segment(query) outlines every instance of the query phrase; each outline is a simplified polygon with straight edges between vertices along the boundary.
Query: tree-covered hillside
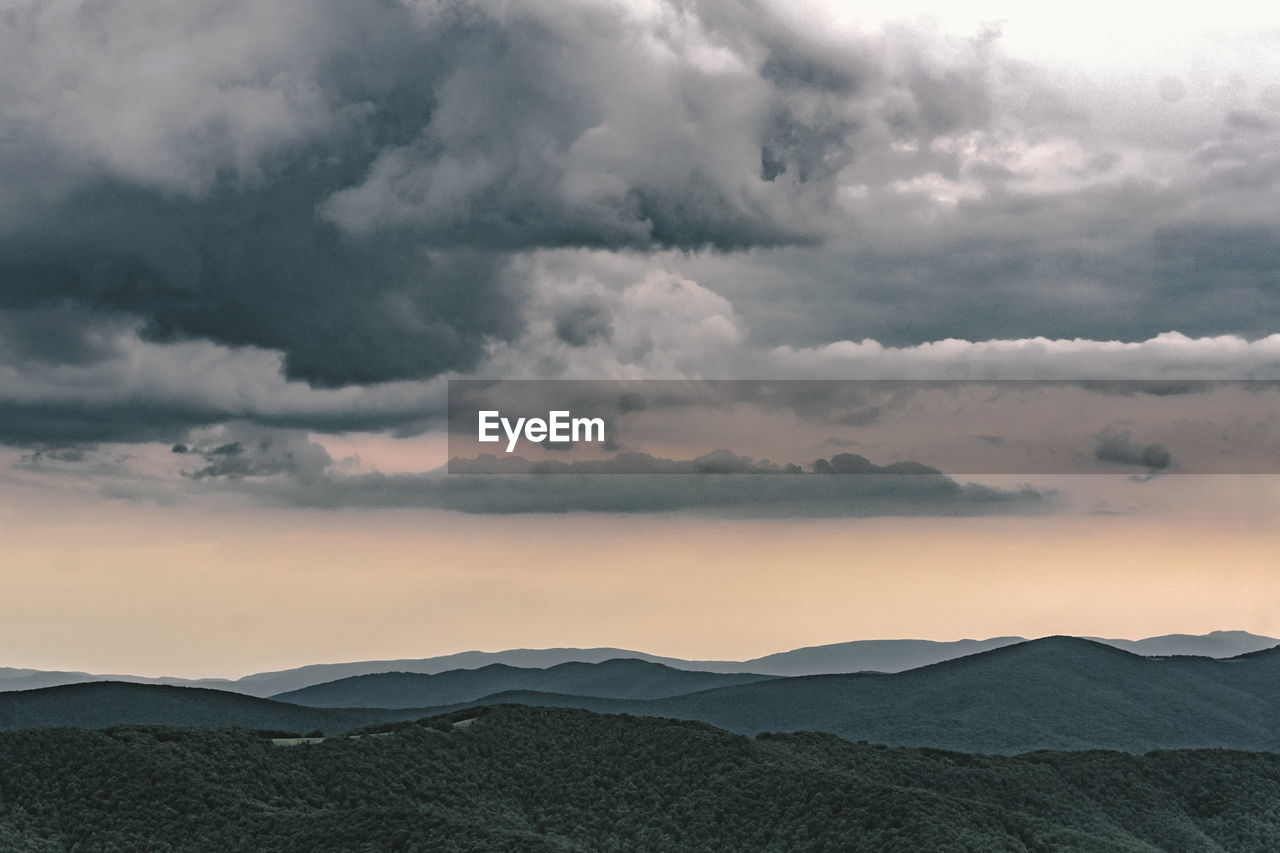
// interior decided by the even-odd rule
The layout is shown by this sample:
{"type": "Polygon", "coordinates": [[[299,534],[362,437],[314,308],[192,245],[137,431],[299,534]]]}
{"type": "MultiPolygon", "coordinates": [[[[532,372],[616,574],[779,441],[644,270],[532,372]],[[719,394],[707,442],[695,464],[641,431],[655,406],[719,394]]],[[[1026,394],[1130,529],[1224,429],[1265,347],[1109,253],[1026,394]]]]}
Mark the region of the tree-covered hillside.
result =
{"type": "Polygon", "coordinates": [[[42,729],[0,734],[0,848],[7,850],[157,850],[266,851],[299,850],[753,851],[898,850],[1271,851],[1280,847],[1280,755],[1193,750],[1137,756],[1111,752],[1047,753],[1002,757],[858,745],[829,735],[799,734],[746,738],[696,723],[508,706],[395,726],[389,734],[334,738],[312,745],[282,746],[243,730],[126,728],[101,731],[42,729]]]}

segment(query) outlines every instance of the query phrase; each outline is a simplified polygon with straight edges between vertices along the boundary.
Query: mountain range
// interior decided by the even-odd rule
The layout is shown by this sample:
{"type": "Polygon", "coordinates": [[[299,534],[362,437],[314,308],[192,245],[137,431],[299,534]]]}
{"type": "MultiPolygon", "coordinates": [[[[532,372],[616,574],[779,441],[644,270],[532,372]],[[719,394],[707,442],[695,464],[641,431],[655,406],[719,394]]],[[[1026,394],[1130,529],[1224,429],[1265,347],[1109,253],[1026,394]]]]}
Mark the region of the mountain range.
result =
{"type": "MultiPolygon", "coordinates": [[[[542,669],[569,662],[592,663],[625,658],[663,664],[674,669],[714,673],[790,676],[864,672],[895,673],[1023,642],[1025,638],[1013,636],[976,640],[969,639],[945,642],[909,639],[863,640],[801,648],[742,661],[678,659],[618,648],[587,648],[515,649],[497,652],[470,651],[427,658],[316,664],[286,670],[257,673],[237,679],[196,679],[25,669],[0,667],[0,692],[100,681],[114,681],[208,688],[260,697],[272,696],[354,676],[393,672],[433,674],[498,664],[514,667],[542,669]]],[[[1202,635],[1171,634],[1138,640],[1087,638],[1140,655],[1196,655],[1219,658],[1230,657],[1277,646],[1280,640],[1241,631],[1216,631],[1202,635]]]]}
{"type": "Polygon", "coordinates": [[[1145,657],[1082,638],[1052,637],[1007,646],[903,672],[776,677],[689,672],[649,662],[626,659],[519,671],[502,665],[432,676],[398,673],[349,678],[267,700],[221,691],[154,685],[91,683],[0,694],[0,730],[51,725],[98,728],[124,724],[217,725],[300,733],[316,729],[336,735],[387,721],[416,719],[470,707],[509,704],[568,707],[598,712],[701,721],[737,733],[816,731],[839,735],[847,740],[990,753],[1017,753],[1040,749],[1112,749],[1141,753],[1154,749],[1209,748],[1280,751],[1280,647],[1225,659],[1202,657],[1145,657]],[[404,707],[427,699],[434,707],[404,707]],[[310,703],[341,703],[342,707],[323,707],[310,703]]]}
{"type": "Polygon", "coordinates": [[[1217,747],[1250,750],[1280,750],[1280,649],[1221,660],[1190,657],[1146,658],[1083,639],[1062,637],[1037,640],[896,674],[850,674],[782,678],[657,700],[629,700],[518,692],[483,697],[472,704],[518,703],[696,720],[747,735],[767,731],[821,731],[868,742],[990,753],[1015,753],[1039,749],[1116,749],[1139,753],[1155,749],[1217,747]]]}

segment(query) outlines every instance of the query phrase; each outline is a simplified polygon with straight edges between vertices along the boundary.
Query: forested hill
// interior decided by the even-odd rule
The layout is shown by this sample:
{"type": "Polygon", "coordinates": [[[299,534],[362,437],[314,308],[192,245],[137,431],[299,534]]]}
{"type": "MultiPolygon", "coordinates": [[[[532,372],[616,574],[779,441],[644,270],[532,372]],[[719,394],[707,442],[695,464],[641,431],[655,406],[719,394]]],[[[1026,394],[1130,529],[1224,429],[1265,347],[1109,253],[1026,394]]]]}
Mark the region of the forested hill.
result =
{"type": "Polygon", "coordinates": [[[229,726],[303,733],[315,730],[336,734],[383,721],[409,719],[422,714],[378,709],[316,709],[208,689],[113,682],[95,682],[0,694],[0,730],[42,727],[106,728],[125,724],[183,726],[229,726]]]}
{"type": "Polygon", "coordinates": [[[997,757],[858,745],[832,736],[807,734],[746,738],[696,723],[592,714],[574,710],[501,707],[396,727],[390,734],[285,747],[243,731],[212,729],[33,730],[0,735],[0,848],[7,851],[102,850],[279,851],[289,850],[730,851],[920,851],[924,850],[1083,851],[1273,851],[1280,848],[1280,755],[1216,751],[1162,752],[1139,757],[1106,751],[997,757]]]}

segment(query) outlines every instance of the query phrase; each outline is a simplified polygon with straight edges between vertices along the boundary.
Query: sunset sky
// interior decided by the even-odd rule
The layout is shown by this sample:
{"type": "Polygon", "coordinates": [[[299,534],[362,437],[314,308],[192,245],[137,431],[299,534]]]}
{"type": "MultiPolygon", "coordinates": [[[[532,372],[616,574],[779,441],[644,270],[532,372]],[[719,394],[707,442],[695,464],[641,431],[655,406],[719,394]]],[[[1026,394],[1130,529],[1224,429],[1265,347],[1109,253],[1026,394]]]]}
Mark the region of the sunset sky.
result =
{"type": "Polygon", "coordinates": [[[1230,629],[1280,635],[1280,440],[1275,439],[1280,347],[1280,19],[1255,2],[1172,9],[1160,4],[904,3],[513,0],[509,2],[4,2],[0,7],[0,666],[223,677],[325,661],[428,656],[470,649],[610,645],[687,658],[742,659],[794,647],[865,638],[1071,634],[1120,637],[1230,629]],[[447,381],[463,379],[1152,380],[1143,393],[1070,389],[1067,409],[1011,408],[965,420],[941,403],[775,411],[651,412],[616,452],[644,450],[687,467],[700,457],[798,464],[803,478],[601,475],[520,482],[445,473],[447,381]],[[878,466],[910,459],[942,471],[928,488],[816,476],[814,461],[856,451],[878,466]],[[970,455],[1034,441],[1073,465],[986,466],[970,455]],[[1253,388],[1177,385],[1184,380],[1264,380],[1253,388]]]}

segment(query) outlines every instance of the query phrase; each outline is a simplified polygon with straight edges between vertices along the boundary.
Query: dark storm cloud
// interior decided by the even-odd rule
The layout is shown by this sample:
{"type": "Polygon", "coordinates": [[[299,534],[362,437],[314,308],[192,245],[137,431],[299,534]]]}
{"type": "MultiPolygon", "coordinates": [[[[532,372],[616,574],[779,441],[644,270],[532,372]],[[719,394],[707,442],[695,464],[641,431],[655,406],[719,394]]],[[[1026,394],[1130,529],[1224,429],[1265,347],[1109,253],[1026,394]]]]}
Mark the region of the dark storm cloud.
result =
{"type": "MultiPolygon", "coordinates": [[[[316,204],[359,179],[379,151],[414,137],[433,109],[433,77],[447,72],[448,59],[436,43],[445,33],[413,27],[407,11],[392,5],[370,7],[368,15],[347,14],[339,3],[310,5],[324,25],[305,27],[316,38],[315,55],[252,56],[243,72],[227,74],[203,67],[197,53],[170,78],[130,67],[131,58],[113,55],[101,71],[87,67],[79,88],[71,81],[56,96],[70,111],[113,73],[133,72],[143,87],[129,94],[110,89],[111,98],[129,97],[141,119],[157,122],[139,142],[174,160],[170,168],[150,167],[143,150],[103,164],[99,151],[73,152],[56,125],[20,124],[30,143],[51,150],[45,170],[75,179],[58,193],[32,200],[19,221],[0,224],[0,307],[28,309],[71,303],[96,312],[142,317],[144,337],[162,341],[196,338],[282,350],[288,375],[327,385],[425,375],[474,362],[485,336],[504,334],[512,322],[513,300],[498,284],[499,259],[464,251],[429,258],[423,246],[371,237],[353,239],[316,215],[316,204]],[[224,113],[171,139],[162,106],[173,89],[193,100],[221,98],[224,113]],[[237,125],[238,110],[254,110],[253,96],[282,98],[293,111],[290,125],[274,129],[283,140],[260,141],[263,130],[249,119],[237,125]]],[[[102,4],[56,22],[54,32],[21,32],[42,22],[35,7],[10,15],[6,41],[33,37],[37,54],[65,49],[60,43],[109,37],[136,40],[153,53],[204,12],[193,3],[189,22],[159,15],[154,22],[130,15],[124,5],[102,4]]],[[[238,30],[254,16],[234,7],[223,10],[222,34],[230,51],[270,48],[273,35],[238,30]]],[[[12,185],[15,152],[9,147],[0,166],[0,177],[12,185]]],[[[15,105],[25,93],[0,86],[0,97],[15,105]]],[[[108,116],[87,115],[85,121],[109,122],[108,116]]]]}
{"type": "Polygon", "coordinates": [[[852,155],[847,143],[856,126],[848,120],[827,116],[818,121],[804,119],[794,114],[783,104],[773,111],[766,124],[762,138],[761,159],[761,178],[771,182],[786,174],[792,174],[799,183],[832,179],[849,161],[852,155]]]}
{"type": "Polygon", "coordinates": [[[1145,467],[1153,471],[1161,471],[1168,468],[1174,460],[1166,448],[1158,444],[1142,444],[1131,440],[1128,432],[1104,432],[1098,436],[1094,457],[1099,461],[1112,464],[1145,467]]]}
{"type": "Polygon", "coordinates": [[[853,92],[858,80],[852,71],[841,67],[835,63],[827,62],[806,53],[801,46],[793,44],[778,44],[771,49],[760,70],[763,77],[776,85],[786,88],[813,89],[841,93],[853,92]]]}
{"type": "Polygon", "coordinates": [[[0,312],[0,363],[13,364],[30,361],[78,365],[102,360],[115,354],[114,338],[120,324],[112,324],[112,318],[95,314],[73,304],[53,304],[30,309],[0,312]]]}
{"type": "Polygon", "coordinates": [[[1280,227],[1269,226],[1185,225],[1158,229],[1154,235],[1154,252],[1157,274],[1163,283],[1165,293],[1185,297],[1196,296],[1217,306],[1228,308],[1234,304],[1246,305],[1250,302],[1268,303],[1280,295],[1280,227]]]}
{"type": "MultiPolygon", "coordinates": [[[[1255,338],[1272,334],[1280,323],[1280,285],[1274,271],[1280,260],[1278,232],[1252,227],[1245,229],[1205,225],[1143,231],[1139,204],[1133,224],[1119,226],[1107,242],[1063,236],[1064,227],[1043,214],[1044,229],[1024,236],[1001,235],[995,216],[989,233],[955,238],[924,228],[916,245],[860,248],[826,258],[793,256],[797,268],[773,271],[799,282],[789,293],[766,288],[734,304],[764,344],[816,345],[833,340],[872,338],[893,347],[957,337],[973,340],[1007,340],[1040,335],[1050,338],[1141,341],[1173,329],[1194,337],[1234,334],[1255,338]],[[796,313],[787,306],[801,292],[822,310],[796,313]]],[[[970,204],[964,214],[979,219],[990,213],[980,204],[970,204]]],[[[720,283],[708,276],[706,283],[717,290],[720,283]]]]}
{"type": "MultiPolygon", "coordinates": [[[[790,517],[970,516],[1045,512],[1053,507],[1051,496],[1031,488],[1004,490],[973,484],[961,484],[944,477],[883,476],[875,477],[822,477],[811,475],[761,474],[710,474],[695,476],[630,475],[610,483],[613,478],[590,476],[449,479],[443,482],[436,507],[473,514],[594,512],[615,513],[670,512],[770,518],[790,517]]],[[[413,489],[408,483],[397,483],[396,490],[413,489]]]]}
{"type": "MultiPolygon", "coordinates": [[[[791,375],[793,349],[868,338],[890,345],[1038,337],[1141,341],[1166,331],[1261,336],[1280,324],[1275,191],[1280,172],[1272,91],[1249,103],[1169,95],[1163,82],[1147,93],[1163,112],[1131,110],[1120,94],[1076,91],[1002,55],[996,31],[965,39],[906,25],[860,36],[786,15],[781,4],[711,0],[626,4],[526,0],[510,3],[189,2],[178,4],[17,2],[0,21],[0,442],[182,441],[185,428],[234,420],[309,429],[421,430],[438,411],[418,388],[375,393],[386,384],[485,369],[489,375],[791,375]],[[244,370],[181,348],[206,343],[225,354],[278,355],[244,370]],[[359,389],[348,397],[308,398],[275,374],[321,389],[359,389]]],[[[949,376],[964,360],[868,351],[862,358],[949,376]]],[[[981,371],[1014,374],[1025,356],[987,352],[981,371]]],[[[877,405],[847,406],[842,424],[872,423],[884,414],[877,405]]],[[[1153,374],[1184,363],[1156,345],[1153,374]]],[[[1238,357],[1228,349],[1205,372],[1231,373],[1232,359],[1238,357]]],[[[1115,364],[1103,345],[1079,362],[1115,364]]]]}
{"type": "Polygon", "coordinates": [[[218,422],[224,414],[185,407],[109,405],[104,407],[59,402],[51,404],[0,405],[0,440],[7,444],[19,446],[52,446],[70,448],[80,445],[100,442],[169,442],[179,439],[190,425],[218,422]]]}
{"type": "Polygon", "coordinates": [[[575,347],[582,347],[599,340],[607,340],[612,332],[612,321],[605,307],[593,302],[580,302],[563,307],[555,316],[555,334],[561,341],[575,347]]]}
{"type": "MultiPolygon", "coordinates": [[[[832,191],[797,188],[829,174],[848,148],[848,121],[787,107],[795,88],[848,93],[849,71],[827,64],[795,34],[769,48],[760,34],[739,29],[727,42],[728,69],[700,67],[695,54],[719,38],[696,6],[662,5],[653,21],[609,5],[523,3],[500,8],[461,2],[424,6],[279,3],[272,12],[249,4],[184,4],[151,16],[128,4],[84,4],[61,16],[34,2],[11,10],[0,28],[9,73],[0,93],[6,136],[0,147],[0,185],[10,197],[0,219],[0,312],[26,312],[22,321],[0,318],[7,345],[68,361],[93,357],[91,325],[118,317],[140,317],[143,338],[161,342],[195,339],[281,351],[286,375],[323,386],[423,377],[474,366],[487,341],[509,338],[522,323],[520,287],[503,274],[511,253],[550,247],[722,249],[814,243],[820,234],[810,218],[822,210],[832,191]],[[81,311],[80,320],[51,335],[35,335],[29,323],[59,305],[81,311]],[[132,54],[103,47],[112,41],[132,44],[132,54]],[[760,176],[762,155],[772,163],[768,182],[760,176]]],[[[578,346],[607,334],[608,322],[584,309],[557,318],[557,333],[578,346]]]]}
{"type": "MultiPolygon", "coordinates": [[[[426,375],[470,364],[479,355],[484,334],[498,334],[511,322],[509,299],[498,289],[495,259],[466,254],[437,259],[409,258],[368,248],[339,246],[337,233],[322,236],[304,226],[291,230],[283,217],[266,216],[270,225],[237,219],[225,241],[196,246],[218,228],[207,210],[180,202],[154,219],[120,211],[116,214],[147,230],[145,245],[123,258],[109,250],[47,242],[40,253],[53,268],[36,259],[6,276],[18,298],[36,299],[33,290],[54,298],[82,300],[100,311],[113,311],[147,318],[141,332],[145,339],[163,342],[202,337],[228,344],[283,350],[287,375],[327,386],[426,375]],[[189,278],[165,274],[162,259],[189,253],[199,256],[189,278]],[[413,286],[414,275],[429,277],[431,287],[413,286]]],[[[51,226],[70,235],[94,230],[70,215],[51,226]]],[[[118,249],[126,238],[113,242],[118,249]]]]}
{"type": "Polygon", "coordinates": [[[359,405],[336,407],[331,411],[302,410],[294,412],[247,412],[236,406],[209,406],[203,401],[152,401],[132,402],[126,397],[100,404],[59,401],[50,403],[0,404],[0,442],[16,446],[46,446],[70,447],[101,442],[180,442],[192,426],[210,426],[251,415],[253,422],[264,426],[284,428],[305,428],[332,433],[350,431],[388,431],[395,435],[415,435],[443,420],[444,410],[423,409],[413,410],[410,406],[362,411],[359,405]]]}
{"type": "Polygon", "coordinates": [[[396,435],[417,434],[444,419],[445,384],[442,380],[388,383],[332,389],[316,388],[283,378],[280,354],[258,349],[231,349],[201,341],[156,346],[139,340],[127,324],[116,329],[109,323],[84,327],[96,333],[82,343],[94,356],[71,363],[59,360],[39,343],[21,338],[0,339],[8,359],[0,360],[0,443],[31,447],[119,442],[182,442],[189,428],[240,420],[266,427],[310,429],[327,433],[368,430],[388,431],[396,435]]]}
{"type": "Polygon", "coordinates": [[[660,459],[644,454],[623,454],[604,462],[546,463],[510,458],[465,460],[459,469],[484,473],[464,474],[334,475],[305,482],[285,475],[256,482],[232,482],[224,485],[269,500],[310,507],[419,507],[477,514],[563,513],[570,512],[633,513],[671,512],[750,517],[847,517],[984,515],[1046,512],[1056,506],[1054,494],[1029,487],[1002,489],[969,483],[965,485],[916,462],[895,466],[851,466],[839,458],[820,460],[816,467],[828,476],[804,472],[796,465],[775,465],[723,450],[691,460],[660,459]]]}
{"type": "Polygon", "coordinates": [[[834,340],[872,338],[887,345],[904,346],[953,337],[972,340],[1043,337],[1138,341],[1172,330],[1197,337],[1233,334],[1254,338],[1272,334],[1280,323],[1280,284],[1273,273],[1280,258],[1275,186],[1280,185],[1280,122],[1228,104],[1256,97],[1256,88],[1176,111],[1152,92],[1147,101],[1118,91],[1109,101],[1058,85],[1033,70],[995,61],[903,72],[911,93],[899,120],[884,131],[884,145],[861,145],[840,179],[858,190],[847,197],[846,211],[859,227],[829,240],[821,251],[780,250],[746,264],[710,264],[697,259],[687,267],[703,286],[734,296],[734,305],[761,344],[816,345],[834,340]]]}

